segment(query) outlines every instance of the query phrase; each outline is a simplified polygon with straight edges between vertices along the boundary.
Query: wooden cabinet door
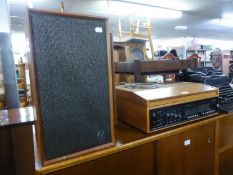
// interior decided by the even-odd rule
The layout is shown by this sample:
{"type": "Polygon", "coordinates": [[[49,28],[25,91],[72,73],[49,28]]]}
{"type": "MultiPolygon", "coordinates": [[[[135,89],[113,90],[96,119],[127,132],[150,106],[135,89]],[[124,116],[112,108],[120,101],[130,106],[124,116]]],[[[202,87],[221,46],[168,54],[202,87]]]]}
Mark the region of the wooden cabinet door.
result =
{"type": "Polygon", "coordinates": [[[225,151],[221,153],[220,152],[219,159],[219,175],[232,175],[233,173],[233,148],[229,148],[231,149],[228,149],[225,151]]]}
{"type": "Polygon", "coordinates": [[[219,175],[232,175],[233,173],[233,116],[231,113],[229,116],[219,119],[219,159],[219,175]]]}
{"type": "Polygon", "coordinates": [[[155,156],[154,143],[150,143],[140,146],[123,151],[107,156],[87,162],[68,168],[56,171],[56,172],[49,173],[49,175],[154,175],[155,173],[155,160],[154,162],[155,156]]]}
{"type": "Polygon", "coordinates": [[[14,163],[13,164],[14,160],[13,150],[12,146],[11,137],[10,129],[8,128],[0,128],[0,174],[3,175],[10,175],[15,174],[14,163]]]}
{"type": "Polygon", "coordinates": [[[197,128],[193,129],[162,139],[157,142],[157,175],[213,175],[214,163],[214,123],[209,123],[211,124],[204,125],[197,128]]]}

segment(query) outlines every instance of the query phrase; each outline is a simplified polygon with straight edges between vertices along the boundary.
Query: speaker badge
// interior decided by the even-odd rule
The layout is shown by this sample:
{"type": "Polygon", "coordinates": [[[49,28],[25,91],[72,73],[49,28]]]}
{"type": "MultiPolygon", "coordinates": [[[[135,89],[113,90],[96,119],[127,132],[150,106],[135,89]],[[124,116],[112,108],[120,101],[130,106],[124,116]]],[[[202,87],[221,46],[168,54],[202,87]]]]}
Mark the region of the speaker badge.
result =
{"type": "Polygon", "coordinates": [[[103,31],[102,27],[96,27],[95,30],[96,33],[102,33],[103,31]]]}

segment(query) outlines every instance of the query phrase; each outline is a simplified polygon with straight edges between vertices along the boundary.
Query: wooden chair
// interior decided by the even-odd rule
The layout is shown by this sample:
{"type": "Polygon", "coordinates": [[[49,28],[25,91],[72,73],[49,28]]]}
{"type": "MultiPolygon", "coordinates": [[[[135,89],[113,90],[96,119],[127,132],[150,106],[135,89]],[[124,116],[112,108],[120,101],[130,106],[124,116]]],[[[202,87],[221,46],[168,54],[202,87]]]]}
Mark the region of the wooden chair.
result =
{"type": "Polygon", "coordinates": [[[146,26],[142,25],[139,25],[143,22],[138,19],[136,22],[133,15],[132,17],[131,15],[130,20],[130,30],[128,31],[122,31],[121,19],[119,17],[119,27],[118,25],[119,33],[119,39],[121,40],[126,37],[126,38],[128,37],[141,40],[141,39],[143,40],[145,39],[149,41],[152,60],[153,60],[154,56],[154,51],[152,39],[152,33],[151,29],[152,29],[151,25],[151,21],[149,17],[148,17],[146,22],[146,26]]]}

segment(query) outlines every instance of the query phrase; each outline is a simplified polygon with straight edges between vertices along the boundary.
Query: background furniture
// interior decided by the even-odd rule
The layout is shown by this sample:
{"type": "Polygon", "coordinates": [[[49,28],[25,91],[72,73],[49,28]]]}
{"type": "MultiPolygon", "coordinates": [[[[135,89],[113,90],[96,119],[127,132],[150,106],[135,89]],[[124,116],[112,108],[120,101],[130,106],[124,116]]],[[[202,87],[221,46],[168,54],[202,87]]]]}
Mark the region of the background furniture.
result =
{"type": "MultiPolygon", "coordinates": [[[[113,52],[114,62],[127,62],[132,61],[132,63],[135,59],[140,60],[146,60],[147,57],[146,52],[146,44],[145,44],[147,40],[146,40],[142,38],[141,39],[137,38],[131,38],[126,41],[117,41],[113,42],[114,50],[113,52]]],[[[125,82],[130,83],[134,82],[134,76],[130,75],[116,75],[115,83],[125,82]]]]}
{"type": "Polygon", "coordinates": [[[146,40],[149,41],[150,46],[151,58],[149,59],[153,59],[154,57],[154,50],[152,40],[152,35],[151,28],[152,30],[150,18],[148,17],[146,22],[146,26],[141,25],[141,22],[139,18],[135,24],[134,16],[131,16],[130,19],[130,30],[128,31],[124,31],[122,30],[121,19],[119,19],[119,37],[120,41],[124,41],[126,37],[127,38],[134,38],[142,40],[146,40]]]}
{"type": "Polygon", "coordinates": [[[196,59],[193,59],[189,60],[168,60],[148,61],[144,61],[136,60],[133,62],[116,62],[114,63],[115,67],[115,73],[118,74],[123,74],[134,75],[135,81],[136,82],[145,82],[143,75],[148,75],[163,74],[178,73],[180,69],[189,68],[196,68],[197,63],[196,65],[197,60],[196,59]]]}
{"type": "Polygon", "coordinates": [[[200,62],[199,62],[201,67],[207,67],[207,61],[208,63],[206,52],[206,50],[202,49],[197,50],[199,49],[195,50],[186,50],[186,57],[189,57],[193,54],[197,54],[200,58],[200,62]]]}
{"type": "Polygon", "coordinates": [[[0,175],[33,175],[35,172],[35,164],[33,140],[33,129],[32,125],[34,124],[34,117],[32,108],[19,108],[21,109],[16,109],[4,110],[0,111],[0,169],[0,175]]]}
{"type": "Polygon", "coordinates": [[[26,76],[25,69],[25,64],[23,63],[19,63],[21,64],[16,64],[16,68],[17,82],[18,89],[19,93],[20,107],[26,107],[28,105],[27,92],[26,76]]]}
{"type": "Polygon", "coordinates": [[[228,76],[229,74],[230,57],[230,52],[228,51],[222,51],[219,49],[215,49],[215,51],[211,52],[211,58],[213,62],[213,67],[214,67],[221,70],[222,71],[224,75],[228,76]]]}
{"type": "Polygon", "coordinates": [[[221,68],[222,66],[222,59],[223,59],[222,55],[222,51],[219,49],[215,49],[212,53],[211,51],[211,55],[210,55],[213,62],[213,67],[217,68],[221,68]]]}
{"type": "MultiPolygon", "coordinates": [[[[166,83],[170,83],[175,82],[175,74],[167,74],[165,75],[164,76],[164,82],[166,83]]],[[[174,60],[175,58],[175,57],[172,53],[168,53],[166,54],[160,58],[162,59],[160,60],[174,60]]]]}
{"type": "Polygon", "coordinates": [[[233,76],[233,62],[232,57],[229,61],[229,80],[232,84],[233,76]]]}

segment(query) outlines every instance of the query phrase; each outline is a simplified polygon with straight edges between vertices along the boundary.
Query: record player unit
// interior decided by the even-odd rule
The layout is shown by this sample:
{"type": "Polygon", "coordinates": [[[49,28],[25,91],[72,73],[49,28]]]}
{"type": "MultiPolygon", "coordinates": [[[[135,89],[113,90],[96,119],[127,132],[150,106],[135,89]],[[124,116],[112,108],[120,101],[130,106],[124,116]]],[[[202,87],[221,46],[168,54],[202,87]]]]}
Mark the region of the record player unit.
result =
{"type": "Polygon", "coordinates": [[[116,90],[117,108],[118,118],[135,127],[147,133],[174,126],[197,120],[208,117],[218,114],[218,99],[219,93],[217,88],[211,86],[198,83],[192,83],[184,82],[182,83],[178,83],[161,86],[161,85],[156,86],[150,85],[146,86],[146,85],[139,86],[134,84],[130,85],[131,84],[120,85],[116,86],[116,90]]]}

